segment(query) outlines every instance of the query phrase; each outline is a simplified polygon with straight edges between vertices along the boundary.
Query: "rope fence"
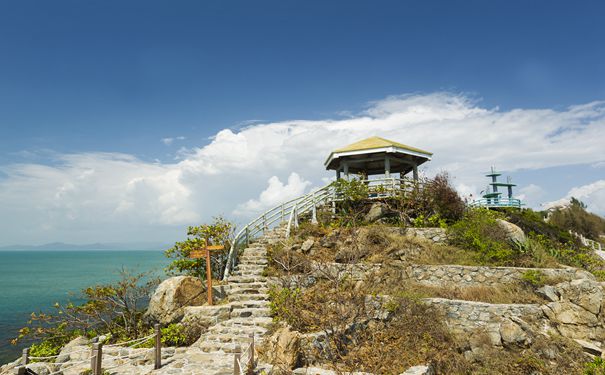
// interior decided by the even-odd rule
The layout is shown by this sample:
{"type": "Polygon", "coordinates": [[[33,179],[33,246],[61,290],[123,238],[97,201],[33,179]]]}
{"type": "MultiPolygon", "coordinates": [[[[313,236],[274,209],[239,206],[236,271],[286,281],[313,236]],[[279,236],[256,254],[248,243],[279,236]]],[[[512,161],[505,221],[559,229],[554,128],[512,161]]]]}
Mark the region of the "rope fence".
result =
{"type": "MultiPolygon", "coordinates": [[[[149,349],[154,352],[154,369],[161,369],[161,335],[160,324],[154,325],[154,333],[148,336],[131,340],[125,342],[107,345],[100,343],[93,343],[90,352],[91,354],[89,359],[67,363],[68,367],[63,367],[53,372],[49,364],[42,362],[47,368],[50,375],[54,375],[62,373],[67,370],[77,367],[85,363],[90,362],[91,375],[101,375],[104,370],[118,367],[130,362],[134,362],[138,358],[130,358],[131,354],[107,358],[116,361],[127,359],[131,360],[124,363],[119,363],[106,368],[102,368],[103,358],[103,348],[125,347],[134,348],[154,339],[154,347],[149,349]]],[[[58,358],[61,354],[53,356],[37,357],[33,356],[29,356],[29,348],[24,348],[21,361],[22,365],[17,368],[17,375],[23,375],[27,374],[27,368],[31,360],[45,360],[58,358]]],[[[69,355],[83,352],[87,352],[90,350],[79,350],[64,354],[69,355]]]]}

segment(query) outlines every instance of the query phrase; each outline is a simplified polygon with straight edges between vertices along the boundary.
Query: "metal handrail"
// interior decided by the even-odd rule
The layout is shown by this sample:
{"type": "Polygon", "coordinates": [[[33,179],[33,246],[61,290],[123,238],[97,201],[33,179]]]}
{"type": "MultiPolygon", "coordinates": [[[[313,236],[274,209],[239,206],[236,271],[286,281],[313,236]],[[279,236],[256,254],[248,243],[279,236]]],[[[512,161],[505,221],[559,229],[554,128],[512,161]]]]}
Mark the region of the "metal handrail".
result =
{"type": "Polygon", "coordinates": [[[475,207],[512,207],[521,208],[522,204],[521,199],[503,197],[495,198],[483,198],[472,201],[468,206],[475,207]]]}
{"type": "MultiPolygon", "coordinates": [[[[223,280],[227,280],[237,261],[237,249],[244,242],[249,243],[250,239],[259,233],[263,232],[271,227],[277,222],[284,223],[287,214],[286,237],[289,237],[293,226],[298,227],[298,216],[306,213],[312,210],[315,211],[317,206],[327,203],[335,202],[341,200],[337,195],[336,188],[333,183],[327,185],[302,196],[290,200],[272,208],[260,215],[242,228],[236,235],[230,247],[228,255],[227,262],[223,276],[223,280]]],[[[381,179],[362,180],[370,189],[370,199],[382,198],[391,196],[393,191],[400,192],[410,190],[420,184],[416,182],[411,183],[410,179],[390,178],[379,178],[381,179]],[[371,190],[379,186],[385,189],[379,193],[371,190]]]]}

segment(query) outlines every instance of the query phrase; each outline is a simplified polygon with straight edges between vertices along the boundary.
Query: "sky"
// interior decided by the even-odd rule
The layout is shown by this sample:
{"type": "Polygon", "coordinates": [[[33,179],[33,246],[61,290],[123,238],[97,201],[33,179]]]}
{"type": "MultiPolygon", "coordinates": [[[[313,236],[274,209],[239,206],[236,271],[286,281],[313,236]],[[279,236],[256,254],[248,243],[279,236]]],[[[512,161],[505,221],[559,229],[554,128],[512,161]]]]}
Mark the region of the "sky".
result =
{"type": "Polygon", "coordinates": [[[428,176],[447,170],[461,195],[478,194],[487,184],[483,174],[493,164],[519,185],[515,193],[534,209],[575,196],[587,203],[590,211],[605,216],[605,22],[605,3],[597,1],[283,1],[0,1],[0,245],[45,243],[59,241],[75,243],[147,241],[170,242],[184,238],[187,226],[203,223],[221,214],[241,224],[275,204],[326,184],[332,176],[322,165],[330,150],[375,135],[434,152],[434,159],[421,170],[428,176]]]}

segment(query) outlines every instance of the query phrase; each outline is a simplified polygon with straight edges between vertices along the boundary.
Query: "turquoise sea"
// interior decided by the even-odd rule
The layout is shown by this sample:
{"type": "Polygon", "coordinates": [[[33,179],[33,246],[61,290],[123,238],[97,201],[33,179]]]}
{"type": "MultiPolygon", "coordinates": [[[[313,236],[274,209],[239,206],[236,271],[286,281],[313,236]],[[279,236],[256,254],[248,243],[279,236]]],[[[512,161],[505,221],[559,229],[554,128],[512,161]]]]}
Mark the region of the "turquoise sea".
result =
{"type": "Polygon", "coordinates": [[[119,271],[123,267],[134,272],[152,271],[160,276],[164,275],[163,269],[170,263],[164,256],[162,251],[0,251],[0,365],[16,359],[23,348],[10,345],[9,340],[16,336],[17,329],[23,326],[32,311],[48,310],[56,302],[63,302],[69,299],[76,300],[69,294],[78,292],[85,287],[100,283],[107,283],[119,278],[119,271]]]}

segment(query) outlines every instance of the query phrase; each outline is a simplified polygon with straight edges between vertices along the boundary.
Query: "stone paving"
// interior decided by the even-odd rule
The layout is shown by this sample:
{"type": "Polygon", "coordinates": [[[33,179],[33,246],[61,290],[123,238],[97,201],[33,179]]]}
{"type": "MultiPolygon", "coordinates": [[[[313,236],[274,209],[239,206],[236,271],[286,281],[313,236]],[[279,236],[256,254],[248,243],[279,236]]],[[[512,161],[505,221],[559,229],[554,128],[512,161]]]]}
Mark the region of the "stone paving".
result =
{"type": "Polygon", "coordinates": [[[249,345],[251,334],[258,344],[272,322],[270,314],[267,277],[261,276],[268,262],[266,245],[282,240],[285,232],[280,228],[268,232],[262,237],[243,251],[239,258],[239,262],[234,273],[228,280],[230,286],[227,299],[231,309],[230,318],[211,327],[192,346],[176,352],[174,356],[166,360],[161,369],[150,373],[154,374],[233,374],[234,364],[234,348],[239,344],[243,350],[249,345]]]}

